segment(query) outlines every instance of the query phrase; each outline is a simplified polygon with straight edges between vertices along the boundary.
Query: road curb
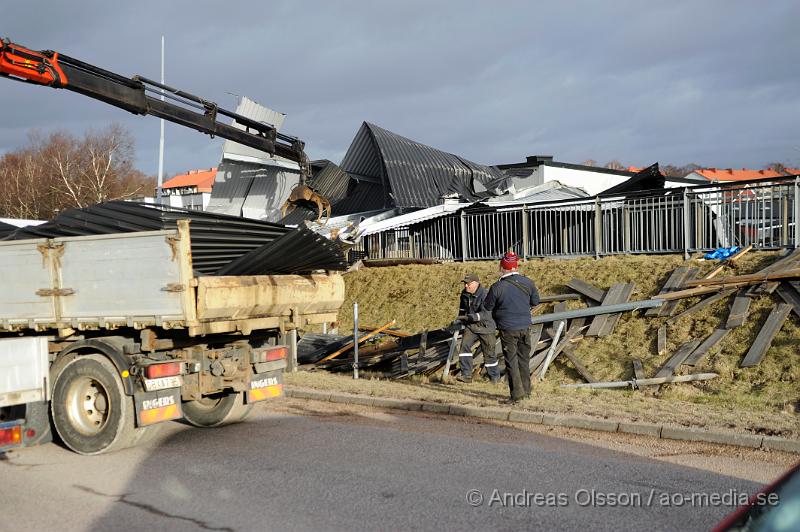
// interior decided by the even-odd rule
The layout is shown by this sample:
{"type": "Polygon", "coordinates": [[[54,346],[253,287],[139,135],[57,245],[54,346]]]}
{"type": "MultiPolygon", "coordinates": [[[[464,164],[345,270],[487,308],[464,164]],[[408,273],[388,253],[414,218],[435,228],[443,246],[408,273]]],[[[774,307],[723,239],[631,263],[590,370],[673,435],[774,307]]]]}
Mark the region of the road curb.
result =
{"type": "Polygon", "coordinates": [[[800,441],[771,436],[763,436],[721,431],[708,431],[700,429],[648,423],[627,422],[584,417],[556,415],[530,411],[432,402],[378,397],[356,394],[322,391],[309,388],[285,387],[285,395],[292,398],[318,400],[337,403],[416,411],[482,419],[545,425],[596,431],[642,435],[656,438],[721,444],[755,449],[759,448],[800,454],[800,441]]]}

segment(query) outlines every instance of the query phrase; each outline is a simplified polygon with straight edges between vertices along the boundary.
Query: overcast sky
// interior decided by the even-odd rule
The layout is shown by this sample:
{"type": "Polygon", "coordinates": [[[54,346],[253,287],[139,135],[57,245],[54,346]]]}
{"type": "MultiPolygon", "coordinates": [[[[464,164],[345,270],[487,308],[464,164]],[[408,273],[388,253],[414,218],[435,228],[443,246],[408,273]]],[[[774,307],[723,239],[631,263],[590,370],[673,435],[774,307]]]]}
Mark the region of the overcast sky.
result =
{"type": "MultiPolygon", "coordinates": [[[[776,160],[800,167],[800,69],[796,63],[800,49],[800,2],[777,0],[765,2],[743,1],[440,2],[434,1],[228,1],[43,2],[3,2],[3,36],[35,50],[52,49],[126,76],[138,74],[157,80],[160,75],[160,36],[166,36],[166,83],[233,109],[239,94],[287,114],[283,131],[306,140],[309,157],[340,161],[363,120],[416,140],[483,164],[520,162],[528,155],[548,154],[563,162],[619,160],[632,165],[697,163],[706,166],[759,168],[776,160]]],[[[2,115],[0,153],[26,146],[28,131],[63,129],[78,135],[116,121],[134,133],[138,167],[148,174],[157,174],[159,121],[152,117],[140,117],[70,92],[0,80],[2,115]]],[[[166,124],[166,175],[218,164],[222,142],[173,124],[166,124]]]]}

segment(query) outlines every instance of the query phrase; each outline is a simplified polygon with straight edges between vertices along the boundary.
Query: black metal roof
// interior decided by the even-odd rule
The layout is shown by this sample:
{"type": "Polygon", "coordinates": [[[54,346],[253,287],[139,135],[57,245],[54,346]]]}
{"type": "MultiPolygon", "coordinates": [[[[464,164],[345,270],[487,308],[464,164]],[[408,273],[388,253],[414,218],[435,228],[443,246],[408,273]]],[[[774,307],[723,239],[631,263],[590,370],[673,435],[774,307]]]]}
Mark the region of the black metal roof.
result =
{"type": "Polygon", "coordinates": [[[601,192],[600,195],[619,194],[635,192],[658,189],[664,189],[665,177],[660,171],[658,163],[654,164],[640,171],[624,182],[614,186],[601,192]]]}
{"type": "Polygon", "coordinates": [[[16,226],[2,222],[0,222],[0,238],[2,238],[6,235],[18,229],[16,226]]]}
{"type": "Polygon", "coordinates": [[[155,205],[116,201],[79,209],[70,209],[62,213],[52,221],[41,225],[21,228],[6,236],[4,240],[14,240],[158,230],[176,229],[178,220],[190,219],[193,268],[202,274],[218,276],[223,269],[231,275],[240,273],[230,267],[231,263],[263,248],[269,249],[272,255],[259,268],[248,262],[248,273],[253,274],[288,273],[304,273],[318,269],[339,270],[346,269],[346,260],[342,250],[330,242],[322,243],[316,237],[310,238],[306,231],[288,228],[283,225],[240,217],[155,205]]]}
{"type": "Polygon", "coordinates": [[[372,124],[364,122],[341,162],[341,168],[352,175],[358,174],[382,184],[384,188],[384,206],[405,207],[428,207],[440,204],[442,196],[455,193],[469,201],[480,199],[475,195],[476,183],[484,184],[504,176],[498,169],[474,163],[460,157],[431,147],[401,136],[372,124]]]}

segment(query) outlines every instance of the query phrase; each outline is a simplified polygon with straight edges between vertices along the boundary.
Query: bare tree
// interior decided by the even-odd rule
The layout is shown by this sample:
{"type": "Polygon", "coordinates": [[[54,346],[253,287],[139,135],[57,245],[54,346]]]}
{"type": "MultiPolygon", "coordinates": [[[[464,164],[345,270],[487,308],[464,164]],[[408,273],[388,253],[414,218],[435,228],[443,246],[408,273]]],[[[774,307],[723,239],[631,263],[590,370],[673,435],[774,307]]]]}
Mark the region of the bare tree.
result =
{"type": "Polygon", "coordinates": [[[81,140],[65,132],[57,132],[45,137],[35,133],[29,135],[30,146],[8,154],[0,159],[0,185],[6,193],[0,201],[0,216],[48,219],[61,210],[73,207],[84,207],[101,202],[127,198],[152,190],[155,181],[134,168],[133,162],[135,153],[133,140],[129,132],[116,124],[98,132],[88,131],[81,140]]]}
{"type": "Polygon", "coordinates": [[[615,159],[609,162],[605,165],[605,168],[615,170],[625,170],[626,167],[619,161],[615,159]]]}

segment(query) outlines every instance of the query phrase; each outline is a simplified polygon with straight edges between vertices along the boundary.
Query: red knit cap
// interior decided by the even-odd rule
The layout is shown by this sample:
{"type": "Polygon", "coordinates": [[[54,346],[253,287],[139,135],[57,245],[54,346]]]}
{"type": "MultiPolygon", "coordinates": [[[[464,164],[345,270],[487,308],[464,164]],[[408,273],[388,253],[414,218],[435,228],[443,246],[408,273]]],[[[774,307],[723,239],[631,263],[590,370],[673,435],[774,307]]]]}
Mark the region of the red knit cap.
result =
{"type": "Polygon", "coordinates": [[[512,251],[508,251],[502,258],[500,262],[501,268],[505,270],[510,270],[514,269],[518,267],[518,256],[512,251]]]}

